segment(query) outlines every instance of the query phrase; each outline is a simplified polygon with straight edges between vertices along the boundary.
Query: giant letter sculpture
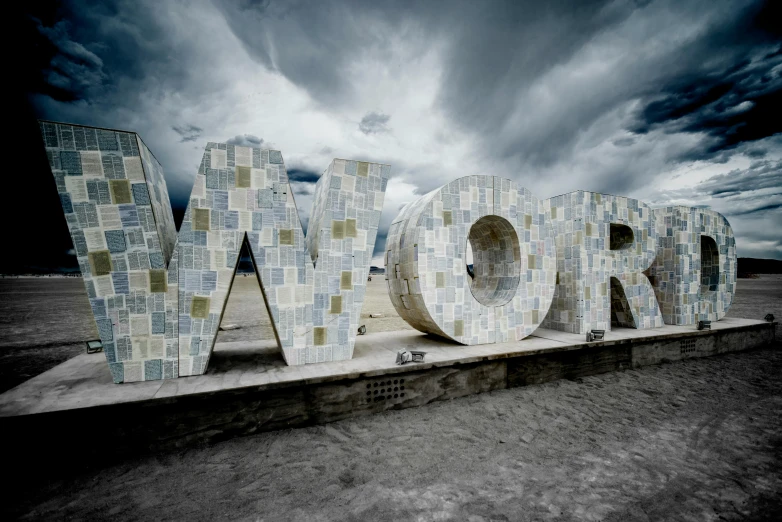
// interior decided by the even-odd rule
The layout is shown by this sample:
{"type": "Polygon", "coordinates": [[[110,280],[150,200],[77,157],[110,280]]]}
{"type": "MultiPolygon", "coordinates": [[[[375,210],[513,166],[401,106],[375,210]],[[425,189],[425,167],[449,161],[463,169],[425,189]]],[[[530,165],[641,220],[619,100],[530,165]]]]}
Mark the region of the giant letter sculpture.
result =
{"type": "Polygon", "coordinates": [[[168,194],[159,164],[139,138],[133,133],[41,122],[40,126],[49,163],[52,171],[109,367],[116,382],[178,377],[177,298],[175,246],[176,234],[168,194]],[[169,263],[174,276],[168,278],[166,268],[169,263]]]}
{"type": "Polygon", "coordinates": [[[405,206],[390,227],[385,261],[390,298],[400,316],[415,328],[469,345],[522,339],[538,326],[582,334],[592,329],[610,330],[612,324],[637,328],[653,328],[668,324],[690,324],[703,319],[718,320],[726,314],[735,290],[736,256],[733,235],[726,218],[713,211],[682,207],[654,210],[639,200],[617,196],[578,191],[539,202],[533,196],[510,181],[488,176],[470,176],[446,185],[405,206]],[[472,245],[475,257],[474,280],[467,275],[463,266],[467,240],[472,245]],[[551,295],[551,278],[557,274],[553,301],[551,295]],[[556,257],[549,243],[555,238],[556,257]]]}
{"type": "Polygon", "coordinates": [[[733,300],[737,275],[735,241],[732,230],[727,220],[719,213],[709,210],[678,206],[654,210],[658,230],[659,244],[655,264],[650,272],[666,325],[690,325],[702,320],[716,321],[724,317],[733,300]]]}
{"type": "Polygon", "coordinates": [[[40,122],[43,140],[114,382],[132,382],[205,373],[243,241],[248,240],[277,338],[288,365],[351,358],[390,166],[335,159],[316,185],[315,201],[306,244],[280,152],[213,143],[207,145],[181,229],[178,243],[162,168],[136,134],[48,122],[40,122]]]}
{"type": "Polygon", "coordinates": [[[180,376],[204,373],[229,292],[240,247],[247,237],[276,336],[288,365],[351,359],[389,171],[389,166],[335,159],[316,184],[315,197],[306,243],[280,152],[208,143],[180,232],[179,248],[180,320],[180,376]]]}
{"type": "Polygon", "coordinates": [[[386,270],[390,298],[400,316],[417,329],[469,345],[520,340],[529,335],[540,325],[551,302],[555,280],[556,262],[553,238],[542,204],[527,190],[506,179],[483,175],[460,178],[430,193],[405,207],[391,225],[387,241],[386,270]],[[474,278],[467,274],[465,257],[468,240],[472,247],[474,258],[474,278]]]}
{"type": "Polygon", "coordinates": [[[554,300],[543,327],[582,334],[592,329],[610,330],[612,322],[637,328],[651,328],[663,326],[663,322],[651,283],[643,272],[653,265],[657,247],[657,234],[651,208],[640,201],[628,198],[582,191],[576,191],[544,201],[554,227],[557,247],[558,279],[554,300]]]}
{"type": "MultiPolygon", "coordinates": [[[[40,122],[42,136],[114,382],[126,382],[202,374],[206,371],[243,242],[249,245],[276,338],[288,365],[351,359],[390,166],[335,159],[317,183],[308,235],[304,236],[280,151],[207,143],[177,241],[163,170],[137,134],[47,122],[40,122]]],[[[726,218],[713,211],[682,207],[652,210],[646,204],[630,198],[578,191],[542,201],[510,180],[492,176],[464,176],[406,206],[390,227],[386,255],[386,269],[390,298],[400,316],[417,329],[469,345],[520,340],[540,326],[581,334],[593,329],[609,330],[612,324],[648,328],[723,318],[733,299],[736,276],[735,240],[726,218]],[[474,275],[466,271],[467,242],[474,252],[474,275]]]]}

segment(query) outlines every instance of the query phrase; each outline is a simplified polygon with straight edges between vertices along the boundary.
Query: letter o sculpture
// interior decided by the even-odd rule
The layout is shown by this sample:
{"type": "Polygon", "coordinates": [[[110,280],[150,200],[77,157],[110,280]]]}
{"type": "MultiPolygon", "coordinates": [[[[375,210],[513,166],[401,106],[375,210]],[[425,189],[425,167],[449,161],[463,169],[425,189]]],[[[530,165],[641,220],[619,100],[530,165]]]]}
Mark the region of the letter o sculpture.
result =
{"type": "Polygon", "coordinates": [[[546,221],[543,204],[527,190],[504,178],[480,175],[460,178],[424,196],[403,208],[389,229],[386,257],[386,275],[391,300],[400,316],[417,329],[468,345],[520,340],[531,334],[542,322],[552,302],[556,277],[556,251],[551,225],[546,221]],[[472,247],[474,260],[474,279],[466,271],[466,253],[468,240],[472,247]]]}

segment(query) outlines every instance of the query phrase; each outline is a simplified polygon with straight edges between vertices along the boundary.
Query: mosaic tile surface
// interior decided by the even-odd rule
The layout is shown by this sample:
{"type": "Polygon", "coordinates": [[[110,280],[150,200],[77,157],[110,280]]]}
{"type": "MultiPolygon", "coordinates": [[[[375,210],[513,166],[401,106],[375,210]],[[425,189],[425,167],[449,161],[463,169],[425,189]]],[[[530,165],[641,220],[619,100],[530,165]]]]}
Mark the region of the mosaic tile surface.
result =
{"type": "Polygon", "coordinates": [[[577,191],[544,200],[547,217],[554,227],[557,255],[557,281],[554,299],[542,327],[573,333],[585,333],[591,329],[611,330],[613,300],[614,320],[623,325],[639,328],[651,328],[663,326],[663,319],[651,283],[643,273],[653,265],[657,249],[657,231],[651,207],[635,199],[582,191],[577,191]],[[614,237],[621,248],[612,251],[612,223],[628,227],[632,232],[630,243],[622,243],[623,237],[614,237]]]}
{"type": "MultiPolygon", "coordinates": [[[[205,373],[233,278],[242,242],[248,241],[281,349],[288,365],[351,359],[390,166],[335,159],[317,183],[308,236],[303,233],[281,152],[214,143],[207,144],[181,229],[177,237],[162,168],[137,134],[42,121],[39,126],[113,380],[122,383],[205,373]]],[[[389,229],[386,271],[390,297],[398,313],[415,328],[469,345],[523,339],[540,326],[576,333],[611,328],[611,323],[643,328],[721,319],[732,303],[736,279],[736,249],[731,227],[723,216],[710,210],[676,207],[653,210],[635,199],[580,191],[541,201],[510,180],[491,176],[468,176],[454,181],[404,207],[389,229]],[[468,241],[474,254],[474,277],[468,274],[465,264],[468,241]]]]}
{"type": "Polygon", "coordinates": [[[733,231],[726,218],[719,213],[709,210],[679,206],[654,209],[658,234],[657,258],[650,272],[654,285],[655,292],[666,324],[677,325],[692,325],[701,320],[715,321],[724,317],[732,302],[736,288],[737,260],[733,231]]]}
{"type": "Polygon", "coordinates": [[[170,263],[175,269],[176,263],[172,258],[176,236],[167,190],[160,165],[137,135],[131,133],[41,121],[40,127],[51,171],[55,181],[107,360],[115,383],[178,377],[176,280],[167,286],[166,266],[170,263]]]}
{"type": "Polygon", "coordinates": [[[317,183],[309,236],[305,239],[280,152],[213,143],[207,145],[178,237],[161,166],[136,134],[41,121],[40,129],[114,382],[130,382],[201,374],[205,372],[234,275],[242,241],[248,241],[283,354],[289,365],[351,359],[390,166],[335,159],[317,183]]]}
{"type": "Polygon", "coordinates": [[[351,359],[390,166],[335,159],[316,184],[314,205],[309,224],[309,236],[305,238],[280,152],[210,142],[206,148],[179,234],[179,363],[180,375],[201,375],[206,369],[233,278],[240,248],[247,237],[279,343],[288,365],[351,359]]]}
{"type": "Polygon", "coordinates": [[[390,227],[387,241],[386,276],[390,298],[400,316],[417,329],[469,345],[519,340],[531,334],[542,321],[553,297],[556,267],[554,240],[542,203],[527,190],[506,179],[490,176],[467,176],[449,183],[403,208],[390,227]],[[468,239],[472,245],[475,279],[466,271],[466,252],[468,239]]]}

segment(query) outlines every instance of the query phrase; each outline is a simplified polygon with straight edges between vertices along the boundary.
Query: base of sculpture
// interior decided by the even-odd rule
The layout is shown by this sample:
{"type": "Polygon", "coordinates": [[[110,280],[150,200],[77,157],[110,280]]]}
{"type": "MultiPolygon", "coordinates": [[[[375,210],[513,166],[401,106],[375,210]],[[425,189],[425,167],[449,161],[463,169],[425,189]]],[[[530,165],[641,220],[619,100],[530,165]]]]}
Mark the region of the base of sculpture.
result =
{"type": "Polygon", "coordinates": [[[541,329],[521,342],[468,346],[458,345],[414,331],[376,333],[358,337],[352,360],[301,366],[287,366],[274,342],[217,343],[208,374],[174,380],[141,382],[119,387],[114,385],[101,354],[80,355],[0,395],[0,428],[9,446],[27,462],[49,466],[106,463],[129,455],[165,451],[265,431],[308,426],[387,410],[406,408],[483,392],[633,368],[672,361],[751,349],[775,342],[775,323],[741,319],[724,319],[699,332],[695,326],[668,326],[646,330],[622,328],[606,332],[604,341],[588,343],[579,335],[541,329]],[[401,349],[427,351],[426,362],[396,365],[396,352],[401,349]]]}

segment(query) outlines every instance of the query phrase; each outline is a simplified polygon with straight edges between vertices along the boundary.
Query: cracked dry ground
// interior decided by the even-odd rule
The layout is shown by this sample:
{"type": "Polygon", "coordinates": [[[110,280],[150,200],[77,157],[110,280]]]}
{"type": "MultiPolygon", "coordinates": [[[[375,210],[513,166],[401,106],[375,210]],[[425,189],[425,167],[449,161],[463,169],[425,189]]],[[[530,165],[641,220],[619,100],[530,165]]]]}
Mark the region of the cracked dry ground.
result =
{"type": "Polygon", "coordinates": [[[357,521],[438,520],[770,520],[779,512],[782,489],[782,370],[782,349],[777,348],[699,359],[491,393],[308,428],[261,434],[173,454],[145,457],[39,484],[18,484],[12,516],[24,518],[66,518],[128,520],[353,520],[357,521]]]}

